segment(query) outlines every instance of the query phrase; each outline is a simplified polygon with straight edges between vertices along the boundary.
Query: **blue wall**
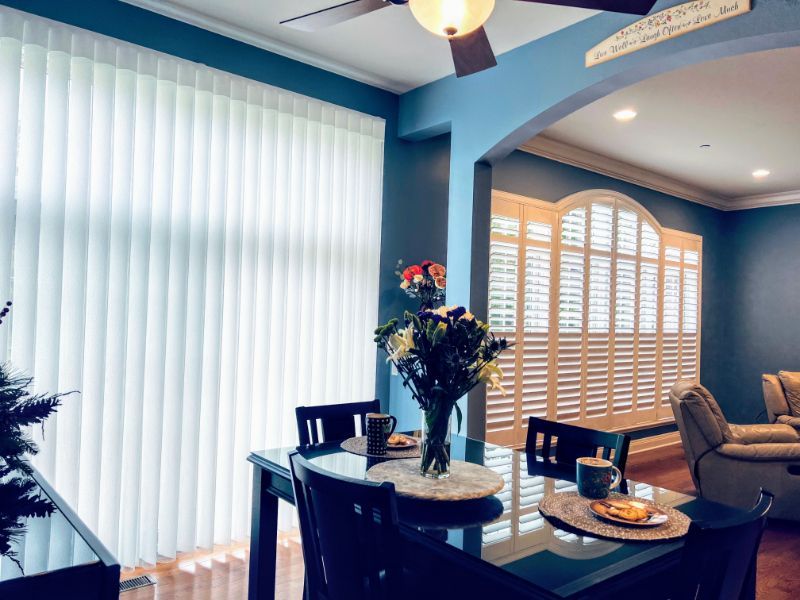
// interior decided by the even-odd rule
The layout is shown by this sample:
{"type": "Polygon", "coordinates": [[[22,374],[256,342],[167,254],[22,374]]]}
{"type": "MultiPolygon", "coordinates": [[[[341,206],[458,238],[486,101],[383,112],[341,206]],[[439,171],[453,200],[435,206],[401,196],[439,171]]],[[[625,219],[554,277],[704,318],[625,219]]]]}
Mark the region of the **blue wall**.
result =
{"type": "Polygon", "coordinates": [[[721,401],[725,398],[738,399],[737,412],[730,417],[732,421],[748,422],[759,416],[765,420],[760,377],[764,373],[775,373],[779,370],[800,371],[800,204],[739,211],[726,214],[729,255],[733,274],[725,291],[728,319],[728,338],[723,351],[727,355],[729,367],[718,393],[721,401]]]}
{"type": "Polygon", "coordinates": [[[703,271],[701,380],[718,398],[726,414],[735,422],[737,416],[753,412],[753,399],[739,396],[726,396],[716,391],[725,389],[729,376],[727,345],[729,297],[729,283],[734,272],[726,240],[726,221],[727,213],[602,175],[520,151],[516,151],[495,165],[493,172],[493,188],[553,202],[573,193],[589,189],[611,189],[630,196],[649,210],[662,226],[703,236],[703,271]]]}
{"type": "MultiPolygon", "coordinates": [[[[444,261],[446,242],[449,158],[449,135],[417,144],[402,140],[397,136],[399,99],[397,95],[154,13],[116,0],[0,0],[1,4],[106,35],[315,98],[383,118],[386,122],[386,131],[379,320],[383,322],[395,315],[401,298],[393,272],[398,258],[419,259],[427,257],[444,261]]],[[[388,403],[390,380],[380,354],[377,367],[376,395],[388,403]]],[[[365,399],[341,398],[336,401],[352,401],[365,399]]]]}

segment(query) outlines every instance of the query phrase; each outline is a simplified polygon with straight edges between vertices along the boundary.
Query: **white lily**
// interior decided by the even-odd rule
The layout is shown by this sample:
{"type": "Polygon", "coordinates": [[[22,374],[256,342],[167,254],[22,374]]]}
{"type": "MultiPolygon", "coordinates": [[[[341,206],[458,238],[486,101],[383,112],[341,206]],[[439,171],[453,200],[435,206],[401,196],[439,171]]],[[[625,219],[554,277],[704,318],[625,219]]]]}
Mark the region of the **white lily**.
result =
{"type": "Polygon", "coordinates": [[[387,359],[387,362],[402,359],[411,350],[415,348],[413,336],[414,331],[412,326],[410,325],[397,333],[393,334],[389,337],[389,346],[393,351],[387,359]]]}
{"type": "Polygon", "coordinates": [[[506,395],[506,391],[501,384],[503,373],[499,366],[493,361],[483,366],[478,375],[478,380],[483,383],[487,384],[491,390],[498,390],[502,395],[506,395]]]}

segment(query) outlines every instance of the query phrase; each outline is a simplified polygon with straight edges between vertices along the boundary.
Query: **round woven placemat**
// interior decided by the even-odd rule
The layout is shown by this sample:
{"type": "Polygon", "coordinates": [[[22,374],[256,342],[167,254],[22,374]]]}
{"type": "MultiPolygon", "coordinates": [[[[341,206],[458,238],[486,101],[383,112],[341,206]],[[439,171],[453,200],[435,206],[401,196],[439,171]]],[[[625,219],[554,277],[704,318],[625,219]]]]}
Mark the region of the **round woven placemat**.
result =
{"type": "MultiPolygon", "coordinates": [[[[570,527],[596,537],[614,540],[626,540],[649,541],[677,539],[687,534],[691,520],[685,514],[671,507],[655,503],[647,499],[636,497],[636,501],[656,507],[668,515],[668,521],[662,525],[654,527],[641,527],[617,525],[602,520],[591,512],[589,505],[593,500],[581,497],[577,492],[561,492],[545,496],[539,504],[539,511],[545,516],[565,524],[570,527]]],[[[631,500],[632,497],[612,492],[609,499],[631,500]]]]}
{"type": "Polygon", "coordinates": [[[345,450],[354,454],[375,458],[391,459],[410,458],[420,458],[420,447],[419,443],[414,446],[403,448],[396,448],[387,447],[387,452],[383,455],[372,454],[367,452],[367,440],[366,436],[357,436],[345,440],[339,445],[345,450]]]}
{"type": "Polygon", "coordinates": [[[395,484],[395,490],[400,495],[429,500],[444,501],[468,500],[491,496],[504,488],[504,480],[499,474],[483,466],[461,461],[452,461],[450,478],[444,479],[435,479],[423,477],[419,472],[419,460],[405,459],[384,462],[374,466],[367,471],[366,476],[367,480],[379,482],[389,481],[395,484]]]}

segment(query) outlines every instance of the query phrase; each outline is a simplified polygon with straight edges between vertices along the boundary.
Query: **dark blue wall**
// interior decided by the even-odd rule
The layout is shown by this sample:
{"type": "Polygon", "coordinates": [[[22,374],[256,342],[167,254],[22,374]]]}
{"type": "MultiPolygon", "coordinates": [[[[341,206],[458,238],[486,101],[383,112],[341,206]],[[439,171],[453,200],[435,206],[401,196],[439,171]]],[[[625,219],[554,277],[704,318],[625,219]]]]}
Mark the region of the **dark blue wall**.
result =
{"type": "Polygon", "coordinates": [[[726,382],[730,376],[727,364],[727,339],[729,299],[728,289],[734,266],[728,255],[725,231],[727,213],[602,175],[520,151],[516,151],[493,167],[493,188],[553,202],[573,193],[589,189],[611,189],[630,196],[649,210],[662,226],[703,236],[703,248],[701,380],[718,398],[726,414],[735,423],[740,415],[753,413],[753,400],[761,402],[760,398],[727,397],[716,390],[727,389],[726,382]]]}
{"type": "Polygon", "coordinates": [[[800,371],[800,205],[789,205],[727,213],[727,235],[730,245],[730,259],[734,274],[725,293],[728,312],[728,341],[724,351],[727,356],[729,367],[719,395],[739,399],[737,415],[731,415],[731,420],[743,422],[754,420],[758,414],[764,421],[764,407],[760,378],[763,373],[776,373],[780,370],[800,371]]]}
{"type": "MultiPolygon", "coordinates": [[[[395,314],[401,294],[396,289],[394,267],[399,257],[411,259],[426,257],[444,260],[446,246],[449,156],[449,135],[416,144],[397,138],[399,97],[391,93],[116,0],[0,0],[1,4],[93,31],[298,93],[386,119],[386,130],[379,319],[382,323],[395,314]]],[[[389,383],[383,357],[378,355],[376,395],[388,402],[389,383]]],[[[340,401],[362,400],[341,397],[340,401]]]]}

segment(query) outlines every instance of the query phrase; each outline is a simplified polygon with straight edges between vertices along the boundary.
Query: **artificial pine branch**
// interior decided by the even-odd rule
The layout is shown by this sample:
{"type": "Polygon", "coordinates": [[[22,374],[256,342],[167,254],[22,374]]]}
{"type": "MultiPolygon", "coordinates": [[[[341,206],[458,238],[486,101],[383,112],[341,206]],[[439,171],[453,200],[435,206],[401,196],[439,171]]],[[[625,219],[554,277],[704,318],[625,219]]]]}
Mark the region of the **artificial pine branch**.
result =
{"type": "MultiPolygon", "coordinates": [[[[25,534],[24,518],[49,516],[56,508],[46,496],[40,495],[40,488],[31,477],[33,471],[26,457],[38,454],[39,448],[28,435],[26,428],[35,425],[44,425],[44,421],[59,407],[65,394],[34,394],[29,391],[33,379],[14,372],[7,363],[0,366],[0,554],[14,562],[23,571],[13,544],[25,534]]],[[[8,302],[0,311],[0,325],[9,312],[12,303],[8,302]]]]}

